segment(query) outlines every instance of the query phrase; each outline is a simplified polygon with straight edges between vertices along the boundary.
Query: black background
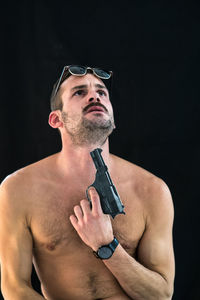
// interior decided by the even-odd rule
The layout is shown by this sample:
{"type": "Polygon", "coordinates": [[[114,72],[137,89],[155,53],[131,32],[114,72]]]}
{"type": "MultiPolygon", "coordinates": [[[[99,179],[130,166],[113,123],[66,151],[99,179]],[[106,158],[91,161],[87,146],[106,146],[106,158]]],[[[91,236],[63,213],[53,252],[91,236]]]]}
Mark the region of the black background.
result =
{"type": "MultiPolygon", "coordinates": [[[[176,262],[176,272],[174,300],[200,299],[199,228],[199,117],[199,59],[200,41],[199,37],[200,19],[199,1],[122,1],[118,3],[113,1],[84,1],[80,3],[73,1],[58,1],[52,2],[44,1],[11,1],[1,6],[1,47],[3,51],[1,58],[1,84],[0,175],[0,180],[17,169],[43,158],[61,149],[60,136],[47,123],[49,111],[49,98],[52,86],[64,66],[72,63],[103,67],[114,71],[113,93],[112,98],[117,128],[110,138],[110,148],[111,152],[143,167],[163,179],[168,185],[173,196],[175,211],[174,234],[174,243],[176,262]]],[[[35,288],[39,289],[37,277],[33,272],[32,280],[35,288]]]]}

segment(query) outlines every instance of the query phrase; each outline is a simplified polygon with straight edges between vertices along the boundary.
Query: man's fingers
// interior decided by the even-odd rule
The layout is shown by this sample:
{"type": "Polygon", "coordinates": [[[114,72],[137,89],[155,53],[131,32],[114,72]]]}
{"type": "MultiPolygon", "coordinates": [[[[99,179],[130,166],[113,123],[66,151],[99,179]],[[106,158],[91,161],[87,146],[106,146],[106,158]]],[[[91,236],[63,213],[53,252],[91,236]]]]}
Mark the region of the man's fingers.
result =
{"type": "Polygon", "coordinates": [[[78,230],[78,227],[81,223],[82,225],[83,219],[83,213],[81,207],[78,205],[77,204],[74,208],[74,215],[71,215],[69,218],[71,222],[71,223],[76,230],[78,230]]]}
{"type": "Polygon", "coordinates": [[[91,212],[90,204],[88,200],[84,199],[85,200],[81,200],[80,204],[83,212],[83,215],[87,215],[90,211],[91,212]]]}
{"type": "Polygon", "coordinates": [[[74,208],[74,213],[78,220],[82,219],[83,215],[83,213],[81,207],[78,205],[77,204],[74,208]]]}
{"type": "Polygon", "coordinates": [[[78,222],[77,218],[73,215],[72,214],[69,218],[71,222],[71,223],[76,230],[77,230],[77,226],[78,222]]]}
{"type": "Polygon", "coordinates": [[[73,226],[77,231],[80,225],[81,227],[87,219],[88,221],[88,216],[90,216],[92,212],[93,216],[99,216],[103,213],[102,210],[99,196],[95,188],[93,187],[92,186],[89,190],[89,195],[92,205],[92,211],[90,204],[88,200],[84,199],[80,201],[80,205],[76,205],[74,208],[74,215],[71,215],[69,218],[73,226]]]}
{"type": "Polygon", "coordinates": [[[89,190],[89,193],[92,204],[92,211],[95,215],[99,215],[102,214],[102,210],[99,196],[95,188],[93,187],[92,186],[89,190]]]}

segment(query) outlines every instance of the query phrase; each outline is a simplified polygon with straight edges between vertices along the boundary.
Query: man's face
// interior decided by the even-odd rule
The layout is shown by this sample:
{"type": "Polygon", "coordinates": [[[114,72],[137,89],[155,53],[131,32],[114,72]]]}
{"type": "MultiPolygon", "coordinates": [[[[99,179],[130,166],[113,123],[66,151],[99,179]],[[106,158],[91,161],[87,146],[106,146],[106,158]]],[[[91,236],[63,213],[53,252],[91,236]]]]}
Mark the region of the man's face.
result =
{"type": "Polygon", "coordinates": [[[62,120],[67,133],[71,136],[73,142],[80,145],[87,144],[94,144],[98,143],[103,144],[115,127],[114,122],[112,106],[109,97],[108,91],[103,82],[98,78],[91,74],[87,74],[84,76],[71,76],[66,80],[62,84],[59,92],[63,103],[62,116],[62,120]]]}

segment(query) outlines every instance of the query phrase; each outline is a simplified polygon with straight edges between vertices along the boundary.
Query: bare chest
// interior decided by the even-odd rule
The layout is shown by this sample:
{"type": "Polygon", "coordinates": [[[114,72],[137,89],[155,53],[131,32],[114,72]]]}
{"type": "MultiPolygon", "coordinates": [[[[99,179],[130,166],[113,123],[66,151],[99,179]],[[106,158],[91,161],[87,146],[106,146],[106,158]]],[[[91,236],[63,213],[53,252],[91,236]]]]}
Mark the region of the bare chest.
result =
{"type": "MultiPolygon", "coordinates": [[[[73,209],[75,205],[79,204],[81,199],[85,198],[85,191],[74,193],[60,190],[59,192],[54,191],[50,191],[46,194],[42,193],[37,195],[34,203],[32,217],[31,229],[33,237],[34,248],[37,253],[61,254],[64,253],[75,253],[77,249],[84,248],[84,243],[83,243],[73,227],[69,219],[70,215],[73,214],[73,209]]],[[[134,256],[140,239],[144,231],[145,224],[144,223],[142,208],[138,200],[139,199],[129,199],[130,197],[121,190],[120,194],[122,201],[125,206],[125,215],[117,215],[114,220],[111,219],[114,234],[124,248],[129,254],[134,256]]]]}

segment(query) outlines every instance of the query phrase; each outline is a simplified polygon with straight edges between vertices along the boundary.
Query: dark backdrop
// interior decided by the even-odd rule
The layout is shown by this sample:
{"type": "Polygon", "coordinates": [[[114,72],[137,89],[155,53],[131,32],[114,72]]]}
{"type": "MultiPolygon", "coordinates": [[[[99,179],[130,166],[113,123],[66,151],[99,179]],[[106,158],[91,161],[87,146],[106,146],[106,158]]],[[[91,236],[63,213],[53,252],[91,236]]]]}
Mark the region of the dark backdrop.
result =
{"type": "MultiPolygon", "coordinates": [[[[85,64],[91,66],[101,66],[114,71],[114,78],[112,102],[113,103],[117,128],[110,139],[111,152],[143,167],[161,178],[168,184],[173,197],[175,209],[174,242],[176,261],[176,274],[174,300],[200,299],[199,242],[199,151],[199,50],[200,46],[199,35],[199,1],[178,2],[174,1],[123,1],[119,3],[112,1],[77,2],[73,1],[56,1],[52,4],[48,1],[27,1],[23,0],[1,5],[2,23],[1,47],[3,51],[1,58],[1,78],[0,180],[15,170],[60,150],[60,139],[58,133],[48,126],[49,101],[52,85],[57,78],[63,66],[72,63],[85,64]]],[[[37,278],[33,270],[33,283],[36,289],[40,289],[37,278]]]]}

